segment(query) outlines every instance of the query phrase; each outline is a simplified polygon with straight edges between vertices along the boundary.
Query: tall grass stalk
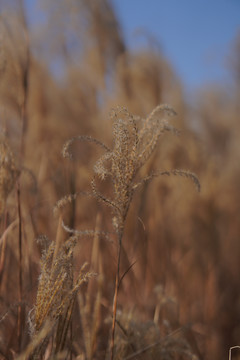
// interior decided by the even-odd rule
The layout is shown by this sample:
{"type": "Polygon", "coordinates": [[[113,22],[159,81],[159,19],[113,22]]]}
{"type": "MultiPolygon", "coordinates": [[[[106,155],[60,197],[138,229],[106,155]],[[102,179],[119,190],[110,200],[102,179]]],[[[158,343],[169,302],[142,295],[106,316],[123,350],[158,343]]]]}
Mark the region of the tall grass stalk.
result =
{"type": "MultiPolygon", "coordinates": [[[[73,158],[69,149],[74,140],[86,141],[94,143],[104,149],[105,153],[99,158],[95,164],[94,169],[95,174],[91,181],[92,193],[88,194],[111,208],[112,212],[112,221],[117,237],[117,265],[115,279],[115,286],[112,309],[112,325],[110,345],[110,358],[113,360],[114,356],[114,348],[117,308],[120,279],[120,272],[122,244],[127,214],[135,191],[142,185],[157,177],[164,175],[171,176],[169,175],[181,176],[189,178],[194,182],[199,191],[200,187],[199,181],[196,175],[188,171],[182,170],[159,171],[139,179],[139,172],[148,160],[157,146],[160,138],[167,130],[178,135],[178,131],[168,122],[168,118],[176,114],[174,110],[168,105],[158,105],[146,119],[141,119],[130,114],[126,108],[117,108],[111,112],[111,119],[113,122],[113,146],[111,149],[100,141],[88,136],[79,136],[70,140],[64,145],[63,152],[64,157],[73,158]],[[112,198],[109,198],[98,189],[97,179],[102,180],[110,179],[112,187],[112,198]]],[[[77,195],[76,193],[62,199],[62,203],[68,198],[70,202],[76,199],[77,195]]],[[[69,229],[65,225],[65,229],[77,233],[76,231],[69,229]]]]}
{"type": "Polygon", "coordinates": [[[17,201],[18,223],[18,242],[19,260],[18,277],[19,295],[18,299],[19,303],[18,310],[18,343],[19,351],[21,350],[21,346],[23,329],[22,328],[24,323],[23,316],[23,306],[22,302],[23,296],[23,275],[22,254],[22,215],[20,193],[20,184],[18,179],[17,184],[17,201]]]}

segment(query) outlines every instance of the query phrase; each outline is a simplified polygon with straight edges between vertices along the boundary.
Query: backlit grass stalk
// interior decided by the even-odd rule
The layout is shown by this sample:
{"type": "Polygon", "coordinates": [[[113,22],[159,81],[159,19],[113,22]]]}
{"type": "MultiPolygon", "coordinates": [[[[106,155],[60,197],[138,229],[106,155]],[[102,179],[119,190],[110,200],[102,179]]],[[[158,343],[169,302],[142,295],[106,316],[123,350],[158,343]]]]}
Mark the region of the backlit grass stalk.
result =
{"type": "Polygon", "coordinates": [[[18,313],[18,344],[19,350],[21,350],[22,332],[22,324],[24,323],[23,316],[23,307],[22,303],[23,295],[22,272],[23,267],[22,266],[22,213],[21,209],[20,192],[20,185],[18,180],[17,183],[17,199],[18,219],[18,241],[19,261],[18,273],[19,293],[19,297],[18,302],[19,300],[18,313]]]}
{"type": "Polygon", "coordinates": [[[2,280],[4,269],[5,259],[6,251],[7,233],[6,233],[8,221],[8,213],[6,210],[4,213],[3,233],[0,239],[0,247],[1,251],[0,258],[0,289],[1,291],[2,280]]]}
{"type": "MultiPolygon", "coordinates": [[[[76,243],[77,237],[71,237],[61,245],[51,242],[44,235],[39,239],[44,247],[42,254],[41,265],[41,273],[39,278],[36,302],[34,307],[29,316],[30,332],[34,340],[45,325],[46,321],[50,320],[52,325],[52,331],[51,335],[54,339],[52,351],[56,354],[65,349],[67,338],[69,332],[76,295],[81,285],[89,280],[94,274],[90,272],[85,272],[86,264],[83,265],[74,282],[73,279],[73,253],[76,243]],[[56,254],[56,246],[58,246],[58,250],[56,254]]],[[[47,337],[42,344],[34,352],[33,357],[37,358],[43,354],[49,339],[47,337]]]]}
{"type": "MultiPolygon", "coordinates": [[[[181,176],[189,178],[194,182],[198,190],[200,190],[200,185],[197,176],[189,171],[181,170],[160,171],[151,174],[142,179],[138,179],[139,171],[149,159],[158,144],[161,135],[167,131],[177,134],[178,132],[174,127],[169,124],[167,118],[176,114],[174,110],[168,105],[158,105],[151,113],[146,120],[135,117],[124,108],[117,108],[112,112],[111,117],[113,121],[113,148],[109,148],[98,140],[88,136],[79,136],[69,140],[65,145],[63,149],[63,157],[73,158],[69,149],[74,140],[86,141],[94,143],[102,148],[105,152],[98,160],[95,164],[94,169],[95,175],[92,179],[91,183],[92,191],[89,195],[94,197],[111,208],[112,212],[112,220],[117,238],[117,263],[113,301],[112,316],[112,325],[110,347],[111,360],[114,358],[114,344],[116,321],[118,295],[120,282],[120,269],[122,245],[125,224],[130,204],[136,190],[142,185],[161,175],[169,175],[181,176]],[[112,185],[112,198],[108,198],[98,189],[97,178],[101,180],[109,179],[112,185]]],[[[75,200],[78,194],[74,194],[69,197],[70,201],[75,200]]]]}

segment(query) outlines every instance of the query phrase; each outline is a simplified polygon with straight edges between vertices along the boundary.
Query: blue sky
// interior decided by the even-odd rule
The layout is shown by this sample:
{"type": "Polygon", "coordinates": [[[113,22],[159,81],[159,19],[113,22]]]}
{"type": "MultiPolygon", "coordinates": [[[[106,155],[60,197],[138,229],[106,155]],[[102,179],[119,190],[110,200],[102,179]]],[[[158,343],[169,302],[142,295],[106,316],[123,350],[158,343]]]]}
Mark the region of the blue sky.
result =
{"type": "Polygon", "coordinates": [[[135,50],[144,44],[140,41],[140,37],[135,35],[137,29],[141,29],[156,39],[164,56],[169,60],[177,74],[188,91],[196,89],[203,85],[228,81],[229,73],[227,66],[228,61],[237,33],[240,33],[240,0],[112,0],[115,9],[122,26],[124,37],[129,47],[135,50]]]}
{"type": "MultiPolygon", "coordinates": [[[[185,91],[189,92],[207,84],[228,82],[230,77],[227,65],[235,39],[238,32],[240,35],[240,0],[110,0],[113,4],[118,18],[122,27],[125,40],[129,48],[135,50],[145,45],[146,47],[146,36],[136,36],[137,29],[154,38],[158,44],[163,55],[168,59],[176,73],[185,87],[185,91]]],[[[25,0],[30,17],[34,17],[35,21],[38,16],[34,10],[34,6],[37,0],[25,0]]]]}

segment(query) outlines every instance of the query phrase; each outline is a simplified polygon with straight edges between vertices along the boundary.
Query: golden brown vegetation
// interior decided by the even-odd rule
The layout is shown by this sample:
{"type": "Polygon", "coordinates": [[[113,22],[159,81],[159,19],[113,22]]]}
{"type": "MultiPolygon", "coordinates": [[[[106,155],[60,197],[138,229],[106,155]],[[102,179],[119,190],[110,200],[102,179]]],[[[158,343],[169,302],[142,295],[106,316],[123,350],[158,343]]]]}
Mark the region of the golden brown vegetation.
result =
{"type": "Polygon", "coordinates": [[[229,348],[238,344],[240,332],[239,245],[240,226],[239,157],[239,72],[240,56],[238,39],[231,62],[236,82],[227,92],[223,87],[207,89],[199,93],[191,114],[182,96],[182,89],[171,68],[159,52],[148,49],[132,54],[125,46],[116,17],[109,2],[62,0],[50,4],[43,0],[38,2],[44,26],[29,23],[20,1],[2,2],[0,25],[1,46],[0,57],[0,203],[1,207],[0,272],[0,357],[4,359],[29,358],[105,359],[110,357],[111,336],[115,359],[150,359],[227,358],[229,348]],[[157,105],[168,102],[179,114],[170,121],[162,119],[173,109],[157,105]],[[200,195],[182,176],[189,177],[199,186],[195,172],[201,181],[200,195]],[[61,151],[65,142],[64,155],[72,154],[72,160],[62,158],[61,151]],[[180,136],[173,136],[176,128],[181,130],[180,136]],[[89,273],[81,266],[89,262],[89,273]],[[110,108],[118,109],[108,117],[110,108]],[[69,141],[77,136],[81,141],[69,141]],[[193,173],[176,169],[190,169],[193,173]],[[116,301],[112,310],[114,292],[116,301]]]}

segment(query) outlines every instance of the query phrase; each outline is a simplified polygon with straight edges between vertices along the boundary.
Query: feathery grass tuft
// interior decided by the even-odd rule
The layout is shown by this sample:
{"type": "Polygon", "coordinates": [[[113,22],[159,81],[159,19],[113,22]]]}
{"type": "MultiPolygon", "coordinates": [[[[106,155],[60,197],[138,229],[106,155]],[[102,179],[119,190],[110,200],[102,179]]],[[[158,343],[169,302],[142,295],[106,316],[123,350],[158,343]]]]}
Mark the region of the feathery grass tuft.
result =
{"type": "MultiPolygon", "coordinates": [[[[110,116],[113,121],[113,145],[111,149],[100,141],[89,136],[78,136],[67,141],[63,148],[63,157],[73,158],[69,148],[75,140],[86,141],[94,143],[103,148],[105,152],[96,162],[94,168],[95,175],[92,179],[91,183],[92,193],[98,200],[104,203],[112,209],[112,220],[118,241],[118,247],[115,289],[113,303],[113,316],[111,340],[111,360],[114,356],[114,344],[116,320],[117,308],[117,301],[120,282],[120,268],[122,241],[125,223],[131,201],[136,190],[141,185],[150,181],[157,176],[168,175],[182,176],[188,178],[193,181],[199,191],[200,189],[200,184],[196,175],[188,171],[178,169],[167,171],[160,171],[152,174],[140,180],[136,181],[139,171],[146,163],[156,148],[161,136],[167,131],[177,134],[179,133],[168,121],[169,117],[176,115],[174,109],[167,104],[163,104],[156,107],[145,120],[132,115],[126,108],[118,107],[112,111],[110,116]],[[112,198],[106,197],[98,188],[96,178],[103,180],[109,179],[112,185],[113,193],[112,198]]],[[[75,199],[77,195],[73,195],[60,201],[60,205],[65,203],[68,198],[70,202],[75,199]]],[[[70,230],[64,225],[65,230],[70,230]]]]}
{"type": "MultiPolygon", "coordinates": [[[[39,279],[36,303],[29,315],[29,324],[31,336],[35,338],[46,322],[51,321],[53,332],[50,334],[55,337],[55,349],[52,350],[56,353],[63,350],[64,348],[69,327],[76,295],[81,285],[95,275],[94,273],[85,271],[87,263],[83,265],[75,281],[73,281],[73,253],[77,238],[76,236],[70,237],[60,248],[55,258],[55,242],[51,242],[47,237],[43,236],[38,240],[43,246],[41,265],[41,271],[39,279]]],[[[43,353],[48,340],[46,338],[44,344],[34,352],[43,353]]]]}

